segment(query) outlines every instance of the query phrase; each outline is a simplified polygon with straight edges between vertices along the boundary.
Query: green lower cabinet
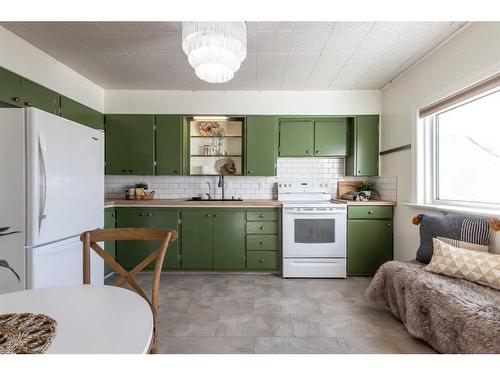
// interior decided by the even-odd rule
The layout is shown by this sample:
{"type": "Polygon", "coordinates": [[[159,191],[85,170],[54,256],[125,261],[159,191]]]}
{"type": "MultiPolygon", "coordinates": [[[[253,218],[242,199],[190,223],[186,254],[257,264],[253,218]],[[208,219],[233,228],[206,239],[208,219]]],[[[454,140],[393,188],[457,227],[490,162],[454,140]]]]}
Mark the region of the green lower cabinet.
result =
{"type": "MultiPolygon", "coordinates": [[[[115,219],[116,216],[114,208],[106,208],[104,214],[104,229],[111,229],[115,228],[116,224],[115,219]]],[[[104,244],[104,249],[114,260],[116,257],[116,241],[106,241],[104,244]]],[[[105,276],[112,272],[112,268],[106,263],[104,265],[104,274],[105,276]]]]}
{"type": "MultiPolygon", "coordinates": [[[[178,209],[162,209],[158,208],[154,209],[144,208],[117,208],[117,228],[160,228],[177,230],[178,222],[178,209]]],[[[150,254],[157,249],[159,245],[159,241],[117,241],[117,245],[116,255],[118,263],[127,269],[132,269],[150,254]]],[[[169,246],[166,257],[163,264],[163,269],[177,269],[179,265],[178,260],[178,240],[169,246]]],[[[153,269],[155,264],[153,261],[146,269],[153,269]]]]}
{"type": "Polygon", "coordinates": [[[213,220],[213,238],[214,270],[245,270],[245,211],[231,211],[221,210],[214,213],[213,220]]]}
{"type": "Polygon", "coordinates": [[[266,270],[270,271],[279,269],[279,253],[275,251],[247,251],[247,270],[266,270]]]}
{"type": "Polygon", "coordinates": [[[182,210],[181,236],[182,246],[182,269],[191,270],[208,270],[213,269],[213,222],[212,218],[213,212],[209,210],[182,210]]]}
{"type": "Polygon", "coordinates": [[[348,275],[373,275],[383,263],[393,259],[393,235],[392,220],[363,219],[359,220],[353,219],[348,219],[348,248],[347,253],[348,275]]]}

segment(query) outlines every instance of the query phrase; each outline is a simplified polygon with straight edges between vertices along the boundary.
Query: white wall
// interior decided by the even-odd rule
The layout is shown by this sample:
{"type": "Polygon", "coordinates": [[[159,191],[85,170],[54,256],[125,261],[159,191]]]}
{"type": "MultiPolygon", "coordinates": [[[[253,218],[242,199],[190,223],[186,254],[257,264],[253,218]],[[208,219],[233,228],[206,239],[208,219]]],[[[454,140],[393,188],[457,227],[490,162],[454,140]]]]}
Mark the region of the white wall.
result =
{"type": "Polygon", "coordinates": [[[30,44],[4,28],[0,27],[0,66],[5,68],[81,103],[101,112],[104,110],[104,90],[99,86],[30,44]]]}
{"type": "Polygon", "coordinates": [[[414,198],[412,192],[412,179],[413,175],[412,164],[415,150],[414,137],[417,109],[471,84],[500,70],[500,23],[472,23],[445,44],[438,48],[382,92],[381,149],[384,150],[412,143],[412,150],[403,151],[381,157],[381,175],[386,176],[398,176],[398,205],[395,211],[395,258],[402,260],[414,259],[419,240],[418,227],[411,224],[411,219],[414,215],[423,211],[400,205],[404,202],[411,202],[414,198]]]}
{"type": "Polygon", "coordinates": [[[105,113],[148,113],[181,114],[253,114],[304,115],[308,114],[319,115],[379,114],[381,109],[380,96],[380,91],[374,90],[356,91],[199,91],[126,90],[107,90],[105,94],[105,113]]]}

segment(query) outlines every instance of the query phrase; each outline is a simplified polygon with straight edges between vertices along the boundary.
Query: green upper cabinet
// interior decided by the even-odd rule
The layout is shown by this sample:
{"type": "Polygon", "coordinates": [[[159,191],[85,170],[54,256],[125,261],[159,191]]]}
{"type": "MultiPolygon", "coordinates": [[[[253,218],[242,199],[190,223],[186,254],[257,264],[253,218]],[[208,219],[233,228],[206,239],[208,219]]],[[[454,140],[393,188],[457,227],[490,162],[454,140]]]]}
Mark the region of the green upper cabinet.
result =
{"type": "Polygon", "coordinates": [[[60,98],[59,94],[36,83],[29,80],[23,78],[22,81],[21,93],[22,105],[29,107],[31,106],[53,114],[59,115],[60,102],[60,98]]]}
{"type": "Polygon", "coordinates": [[[155,120],[154,115],[129,115],[129,122],[131,138],[130,141],[130,165],[132,170],[132,174],[141,175],[154,175],[154,152],[155,120]]]}
{"type": "Polygon", "coordinates": [[[154,175],[154,115],[113,115],[105,115],[106,149],[106,174],[110,175],[117,174],[154,175]]]}
{"type": "Polygon", "coordinates": [[[276,163],[278,143],[278,121],[276,116],[247,116],[245,126],[245,154],[246,176],[276,176],[276,163]]]}
{"type": "Polygon", "coordinates": [[[364,115],[362,116],[357,116],[349,127],[349,154],[346,160],[346,176],[377,176],[379,173],[378,167],[379,151],[379,115],[364,115]]]}
{"type": "Polygon", "coordinates": [[[314,121],[281,121],[280,124],[279,151],[279,156],[312,156],[314,148],[314,121]]]}
{"type": "Polygon", "coordinates": [[[60,104],[61,116],[68,119],[87,126],[97,129],[103,129],[104,118],[103,114],[64,96],[61,96],[60,100],[60,104]]]}
{"type": "Polygon", "coordinates": [[[9,104],[8,105],[20,106],[24,105],[21,99],[22,93],[22,78],[16,74],[0,67],[0,102],[9,104]]]}
{"type": "Polygon", "coordinates": [[[105,115],[105,147],[106,165],[105,170],[107,175],[116,175],[131,174],[130,159],[130,128],[127,115],[105,115]]]}
{"type": "Polygon", "coordinates": [[[213,218],[213,224],[214,270],[245,270],[245,211],[239,211],[219,210],[214,213],[213,218]]]}
{"type": "Polygon", "coordinates": [[[182,210],[182,227],[181,231],[182,245],[182,269],[191,270],[208,270],[213,269],[213,222],[212,218],[213,212],[208,210],[182,210]]]}
{"type": "Polygon", "coordinates": [[[347,118],[336,119],[321,121],[316,121],[314,127],[315,156],[345,156],[347,153],[347,118]]]}
{"type": "Polygon", "coordinates": [[[182,151],[183,133],[182,116],[178,115],[156,115],[156,175],[179,175],[183,174],[182,161],[183,152],[182,151]]]}

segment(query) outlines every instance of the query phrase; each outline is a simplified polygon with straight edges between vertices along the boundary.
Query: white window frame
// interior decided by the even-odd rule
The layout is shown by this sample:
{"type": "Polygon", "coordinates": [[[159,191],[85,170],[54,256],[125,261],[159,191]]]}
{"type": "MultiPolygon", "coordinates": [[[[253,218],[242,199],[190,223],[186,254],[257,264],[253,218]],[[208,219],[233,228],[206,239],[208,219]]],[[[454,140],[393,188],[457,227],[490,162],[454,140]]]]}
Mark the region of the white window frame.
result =
{"type": "Polygon", "coordinates": [[[418,145],[417,154],[417,177],[418,181],[417,200],[423,206],[446,208],[450,208],[450,211],[464,212],[479,211],[487,211],[500,212],[500,204],[481,202],[476,202],[456,200],[438,199],[438,172],[437,168],[438,164],[437,139],[437,131],[436,116],[442,113],[461,106],[491,94],[500,90],[500,86],[480,94],[476,96],[450,106],[444,109],[417,121],[417,125],[420,129],[417,133],[417,141],[418,145]]]}

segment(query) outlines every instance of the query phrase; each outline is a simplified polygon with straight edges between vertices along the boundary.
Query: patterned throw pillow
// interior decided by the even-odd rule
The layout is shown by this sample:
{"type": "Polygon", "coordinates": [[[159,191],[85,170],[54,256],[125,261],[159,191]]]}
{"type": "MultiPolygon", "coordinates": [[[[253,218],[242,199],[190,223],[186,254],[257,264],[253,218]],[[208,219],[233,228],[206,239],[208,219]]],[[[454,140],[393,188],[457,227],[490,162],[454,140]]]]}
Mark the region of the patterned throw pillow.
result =
{"type": "Polygon", "coordinates": [[[435,238],[433,239],[434,247],[434,252],[430,263],[424,269],[431,272],[456,278],[465,279],[483,285],[500,290],[500,255],[459,248],[453,246],[445,243],[435,238]]]}
{"type": "Polygon", "coordinates": [[[483,245],[462,241],[438,236],[437,239],[445,243],[459,248],[477,251],[482,252],[487,252],[489,251],[489,247],[485,245],[483,245]]]}
{"type": "Polygon", "coordinates": [[[418,215],[419,221],[420,241],[420,245],[417,251],[416,260],[426,264],[430,262],[433,254],[433,238],[442,237],[465,242],[487,246],[489,241],[491,229],[487,219],[472,218],[459,216],[440,216],[418,215]]]}

